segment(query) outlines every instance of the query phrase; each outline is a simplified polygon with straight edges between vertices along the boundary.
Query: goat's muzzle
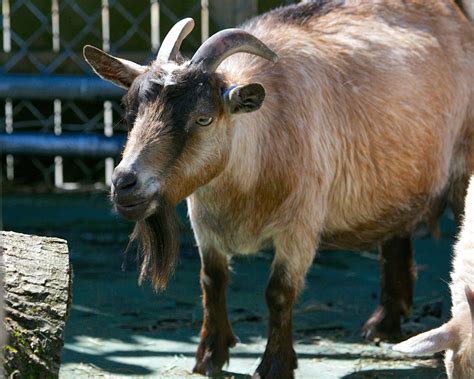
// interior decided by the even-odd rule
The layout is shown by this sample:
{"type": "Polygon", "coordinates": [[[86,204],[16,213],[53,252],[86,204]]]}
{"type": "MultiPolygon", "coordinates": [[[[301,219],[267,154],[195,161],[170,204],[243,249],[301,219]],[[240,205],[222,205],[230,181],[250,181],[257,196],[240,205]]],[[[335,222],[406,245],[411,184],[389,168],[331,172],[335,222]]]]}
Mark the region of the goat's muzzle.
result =
{"type": "Polygon", "coordinates": [[[154,202],[156,205],[157,195],[153,193],[152,196],[147,192],[143,183],[141,183],[135,170],[127,170],[127,171],[116,169],[112,177],[112,185],[111,192],[112,200],[118,213],[125,218],[132,221],[138,221],[148,216],[150,212],[150,208],[153,208],[153,204],[154,202]]]}

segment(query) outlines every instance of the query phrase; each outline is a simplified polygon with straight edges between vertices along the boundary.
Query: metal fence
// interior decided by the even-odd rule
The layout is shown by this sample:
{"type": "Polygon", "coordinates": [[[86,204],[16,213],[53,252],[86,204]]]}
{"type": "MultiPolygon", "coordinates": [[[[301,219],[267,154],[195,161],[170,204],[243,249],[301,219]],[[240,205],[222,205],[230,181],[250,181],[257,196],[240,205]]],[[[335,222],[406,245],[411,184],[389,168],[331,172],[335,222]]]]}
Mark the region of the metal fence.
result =
{"type": "Polygon", "coordinates": [[[2,0],[2,46],[0,54],[0,113],[2,128],[0,135],[1,165],[3,189],[22,186],[69,189],[81,187],[105,188],[109,185],[116,158],[120,151],[126,133],[120,104],[121,90],[93,76],[82,56],[82,47],[88,43],[125,58],[144,63],[152,60],[160,45],[161,38],[177,20],[192,16],[196,21],[196,28],[183,45],[183,50],[190,52],[211,34],[224,27],[230,26],[252,15],[274,6],[293,1],[221,0],[164,0],[2,0]]]}

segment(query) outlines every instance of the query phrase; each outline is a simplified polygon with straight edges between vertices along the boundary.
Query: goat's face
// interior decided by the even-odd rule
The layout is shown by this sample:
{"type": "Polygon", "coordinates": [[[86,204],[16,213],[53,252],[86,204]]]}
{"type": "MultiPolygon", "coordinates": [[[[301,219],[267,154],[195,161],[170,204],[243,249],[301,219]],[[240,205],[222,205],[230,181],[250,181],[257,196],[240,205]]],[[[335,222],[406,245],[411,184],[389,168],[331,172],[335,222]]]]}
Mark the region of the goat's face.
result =
{"type": "MultiPolygon", "coordinates": [[[[205,72],[200,68],[185,63],[181,65],[173,63],[157,64],[156,62],[134,78],[128,78],[131,83],[123,100],[129,131],[128,138],[121,162],[115,169],[112,179],[112,198],[118,212],[126,218],[136,221],[147,217],[155,212],[161,201],[166,201],[173,205],[192,193],[197,188],[208,182],[224,168],[227,156],[229,128],[227,126],[230,114],[255,111],[263,102],[265,93],[263,87],[258,84],[228,86],[218,74],[205,72]]],[[[118,77],[123,77],[127,74],[123,68],[118,77]]]]}
{"type": "Polygon", "coordinates": [[[225,158],[226,134],[224,109],[221,99],[223,84],[215,74],[209,74],[169,64],[162,67],[152,66],[133,81],[123,101],[125,107],[129,133],[122,160],[115,170],[113,176],[112,197],[118,212],[125,217],[137,221],[154,213],[160,201],[167,201],[173,205],[194,191],[197,187],[206,183],[222,169],[225,158]]]}
{"type": "Polygon", "coordinates": [[[222,31],[214,35],[201,46],[191,60],[180,64],[176,62],[176,55],[182,40],[191,30],[194,23],[191,19],[185,19],[176,24],[164,40],[155,62],[146,67],[112,56],[89,45],[84,48],[84,57],[99,76],[128,90],[123,102],[125,107],[129,133],[122,160],[113,173],[112,198],[118,212],[124,217],[137,222],[133,237],[140,238],[143,249],[141,279],[151,270],[154,288],[163,288],[175,265],[178,250],[177,231],[174,208],[177,203],[216,176],[225,168],[232,130],[228,126],[231,114],[251,112],[259,109],[264,99],[265,91],[260,84],[227,83],[224,76],[215,72],[217,68],[226,57],[237,52],[247,52],[275,61],[277,56],[258,39],[243,31],[234,29],[222,31]]]}

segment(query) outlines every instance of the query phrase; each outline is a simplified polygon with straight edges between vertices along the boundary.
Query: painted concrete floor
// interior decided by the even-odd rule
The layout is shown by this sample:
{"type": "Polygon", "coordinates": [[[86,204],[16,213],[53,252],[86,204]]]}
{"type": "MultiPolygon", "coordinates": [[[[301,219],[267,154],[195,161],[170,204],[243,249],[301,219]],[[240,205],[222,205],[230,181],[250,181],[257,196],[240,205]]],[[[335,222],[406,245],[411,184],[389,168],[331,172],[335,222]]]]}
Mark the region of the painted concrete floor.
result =
{"type": "MultiPolygon", "coordinates": [[[[35,234],[60,236],[68,240],[74,273],[72,310],[68,322],[60,378],[94,377],[139,377],[172,378],[200,377],[191,374],[201,318],[199,279],[199,260],[189,230],[183,231],[182,251],[179,266],[166,291],[155,295],[148,284],[139,287],[136,282],[137,274],[133,256],[123,256],[132,225],[116,217],[111,211],[105,194],[85,195],[5,195],[2,203],[4,229],[35,234]]],[[[316,259],[308,276],[306,287],[295,310],[294,331],[299,364],[296,378],[445,378],[440,357],[408,358],[391,351],[388,344],[368,344],[360,337],[361,327],[378,302],[378,262],[375,253],[322,252],[316,259]]],[[[265,347],[266,319],[264,292],[271,261],[271,253],[261,253],[256,256],[235,259],[228,297],[229,314],[235,332],[241,341],[231,352],[230,363],[222,377],[247,378],[257,366],[265,347]]],[[[439,241],[425,235],[414,240],[419,271],[413,314],[403,325],[405,333],[413,333],[441,324],[449,316],[449,294],[447,285],[451,244],[455,228],[449,217],[445,215],[441,224],[442,235],[439,241]]]]}

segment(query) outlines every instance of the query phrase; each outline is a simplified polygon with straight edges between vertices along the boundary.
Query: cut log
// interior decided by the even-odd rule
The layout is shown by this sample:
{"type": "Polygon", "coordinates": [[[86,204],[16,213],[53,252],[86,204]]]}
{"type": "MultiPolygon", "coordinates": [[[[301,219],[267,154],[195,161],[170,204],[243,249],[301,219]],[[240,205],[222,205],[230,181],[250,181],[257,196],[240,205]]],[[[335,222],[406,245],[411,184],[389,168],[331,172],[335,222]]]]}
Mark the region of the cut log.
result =
{"type": "Polygon", "coordinates": [[[4,368],[7,375],[18,373],[20,377],[57,377],[59,372],[60,358],[64,342],[64,330],[71,299],[71,271],[67,243],[63,239],[42,237],[9,232],[0,232],[0,250],[3,256],[5,311],[4,323],[6,328],[7,340],[4,350],[4,368]]]}

